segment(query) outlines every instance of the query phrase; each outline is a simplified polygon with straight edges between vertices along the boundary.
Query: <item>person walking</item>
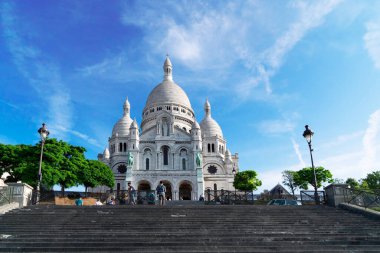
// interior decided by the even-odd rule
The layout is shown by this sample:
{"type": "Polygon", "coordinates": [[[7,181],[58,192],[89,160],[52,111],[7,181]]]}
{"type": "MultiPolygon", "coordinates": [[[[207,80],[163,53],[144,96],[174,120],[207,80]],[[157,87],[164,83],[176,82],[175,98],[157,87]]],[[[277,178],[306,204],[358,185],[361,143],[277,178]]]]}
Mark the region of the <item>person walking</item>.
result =
{"type": "Polygon", "coordinates": [[[164,182],[160,181],[160,185],[157,186],[156,191],[159,198],[159,203],[162,207],[165,203],[165,196],[166,188],[163,183],[164,182]]]}
{"type": "Polygon", "coordinates": [[[129,203],[131,205],[135,205],[136,203],[136,192],[135,188],[131,185],[131,182],[128,182],[128,187],[129,203]]]}

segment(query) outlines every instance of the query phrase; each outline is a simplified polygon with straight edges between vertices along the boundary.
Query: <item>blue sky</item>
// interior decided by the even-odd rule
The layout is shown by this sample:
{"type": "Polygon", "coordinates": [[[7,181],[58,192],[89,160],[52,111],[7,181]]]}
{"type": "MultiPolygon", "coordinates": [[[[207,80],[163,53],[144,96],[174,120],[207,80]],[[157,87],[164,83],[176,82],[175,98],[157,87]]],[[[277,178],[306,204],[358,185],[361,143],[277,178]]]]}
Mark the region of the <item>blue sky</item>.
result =
{"type": "Polygon", "coordinates": [[[301,134],[306,123],[316,132],[313,140],[315,163],[332,171],[334,177],[344,179],[348,177],[362,178],[369,172],[380,169],[380,11],[380,2],[327,0],[317,1],[64,1],[4,1],[0,1],[0,143],[37,143],[38,139],[37,130],[43,121],[47,123],[53,137],[86,147],[88,157],[94,159],[106,146],[114,124],[122,116],[122,106],[127,95],[131,103],[131,113],[140,123],[142,111],[149,93],[162,79],[162,66],[167,52],[172,59],[174,79],[188,94],[198,121],[203,118],[203,105],[207,96],[213,108],[213,116],[221,126],[231,152],[239,152],[241,170],[255,169],[264,183],[260,190],[271,188],[281,180],[281,171],[288,169],[297,170],[310,165],[307,145],[301,134]]]}

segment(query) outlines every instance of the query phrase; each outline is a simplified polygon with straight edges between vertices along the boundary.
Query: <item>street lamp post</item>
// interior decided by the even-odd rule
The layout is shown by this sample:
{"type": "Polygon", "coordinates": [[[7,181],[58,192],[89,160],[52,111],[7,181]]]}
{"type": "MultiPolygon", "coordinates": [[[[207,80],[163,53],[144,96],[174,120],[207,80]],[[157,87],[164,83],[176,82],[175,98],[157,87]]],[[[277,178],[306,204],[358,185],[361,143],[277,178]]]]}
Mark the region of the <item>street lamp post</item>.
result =
{"type": "Polygon", "coordinates": [[[314,133],[315,132],[312,132],[308,125],[305,125],[305,131],[303,132],[303,136],[306,140],[308,144],[311,158],[311,162],[314,176],[315,192],[314,191],[315,204],[318,205],[319,205],[319,198],[317,190],[317,181],[315,167],[314,165],[312,151],[313,151],[311,143],[312,141],[312,137],[314,133]]]}
{"type": "Polygon", "coordinates": [[[41,128],[38,129],[38,133],[40,134],[41,142],[41,149],[39,165],[38,177],[37,188],[37,198],[36,203],[38,203],[40,198],[40,189],[42,178],[42,165],[43,149],[45,141],[49,134],[49,132],[46,127],[46,125],[47,124],[43,123],[41,128]]]}
{"type": "MultiPolygon", "coordinates": [[[[235,163],[232,171],[232,172],[234,176],[234,180],[235,182],[236,174],[235,163]]],[[[236,192],[236,188],[234,185],[235,195],[234,193],[235,197],[235,203],[236,201],[236,197],[237,199],[236,192]]]]}

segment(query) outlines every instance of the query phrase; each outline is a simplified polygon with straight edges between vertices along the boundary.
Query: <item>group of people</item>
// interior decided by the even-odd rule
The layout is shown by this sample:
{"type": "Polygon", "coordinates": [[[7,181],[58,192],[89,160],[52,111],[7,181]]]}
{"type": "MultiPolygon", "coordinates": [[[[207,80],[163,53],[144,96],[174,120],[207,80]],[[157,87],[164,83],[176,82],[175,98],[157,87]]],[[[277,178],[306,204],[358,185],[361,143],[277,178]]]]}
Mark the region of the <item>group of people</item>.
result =
{"type": "MultiPolygon", "coordinates": [[[[125,204],[126,204],[128,200],[128,204],[132,205],[136,205],[138,203],[136,202],[137,196],[137,192],[135,189],[131,184],[131,182],[128,182],[128,198],[126,198],[126,195],[121,201],[125,204]]],[[[166,188],[162,181],[159,182],[161,183],[157,186],[156,190],[159,202],[159,205],[164,205],[165,203],[165,198],[166,188]]],[[[115,198],[111,197],[107,199],[105,204],[108,205],[116,205],[115,198]]],[[[75,201],[75,205],[78,206],[83,206],[83,199],[79,196],[75,201]]],[[[103,205],[103,203],[98,198],[95,204],[96,206],[103,205]]]]}

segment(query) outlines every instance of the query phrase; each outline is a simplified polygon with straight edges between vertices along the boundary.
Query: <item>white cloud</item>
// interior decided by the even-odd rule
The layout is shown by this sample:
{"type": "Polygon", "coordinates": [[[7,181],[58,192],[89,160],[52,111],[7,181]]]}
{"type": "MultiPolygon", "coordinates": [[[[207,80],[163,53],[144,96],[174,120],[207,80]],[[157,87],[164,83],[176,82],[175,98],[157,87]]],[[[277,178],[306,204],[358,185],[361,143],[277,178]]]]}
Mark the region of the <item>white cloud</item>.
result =
{"type": "Polygon", "coordinates": [[[262,121],[262,122],[258,124],[258,129],[261,133],[268,134],[277,134],[288,133],[293,131],[295,127],[295,125],[294,123],[289,121],[290,120],[265,120],[267,121],[262,121]]]}
{"type": "Polygon", "coordinates": [[[296,154],[300,164],[299,165],[300,168],[305,168],[306,166],[299,148],[299,144],[293,139],[291,139],[293,146],[293,148],[296,154]]]}
{"type": "Polygon", "coordinates": [[[75,130],[69,129],[66,128],[62,126],[59,126],[56,128],[53,129],[56,130],[66,132],[71,134],[84,140],[90,144],[94,146],[99,148],[103,148],[103,144],[102,146],[96,139],[92,138],[86,134],[80,132],[75,130]]]}
{"type": "Polygon", "coordinates": [[[336,147],[347,143],[348,142],[352,143],[353,142],[357,140],[363,136],[365,131],[356,131],[352,133],[344,134],[338,136],[331,141],[325,142],[320,144],[320,149],[331,149],[336,147]]]}
{"type": "MultiPolygon", "coordinates": [[[[182,1],[173,4],[169,2],[159,2],[146,5],[126,6],[122,18],[124,24],[138,26],[145,30],[145,41],[158,53],[162,55],[169,53],[171,57],[202,75],[220,77],[220,72],[215,69],[224,69],[223,75],[230,75],[228,80],[235,79],[227,84],[218,84],[234,91],[243,99],[251,98],[253,93],[258,94],[257,89],[263,88],[264,92],[261,97],[272,93],[270,79],[274,76],[285,60],[286,54],[312,29],[321,25],[325,17],[342,1],[338,0],[325,0],[316,2],[298,2],[294,4],[280,3],[275,4],[264,2],[245,1],[241,2],[232,2],[220,4],[216,3],[211,4],[205,3],[182,1]],[[237,65],[244,67],[236,73],[230,73],[228,66],[237,65]]],[[[230,69],[237,70],[236,66],[230,69]]]]}
{"type": "Polygon", "coordinates": [[[236,92],[243,99],[251,98],[253,93],[258,94],[257,90],[261,88],[265,91],[259,96],[265,96],[272,93],[270,79],[274,76],[285,60],[286,54],[312,29],[322,24],[325,16],[329,13],[339,4],[340,0],[326,0],[315,2],[298,2],[294,4],[280,3],[274,5],[267,2],[243,1],[235,1],[227,3],[189,2],[152,2],[148,4],[126,5],[121,21],[126,25],[134,25],[139,27],[144,31],[146,43],[151,47],[150,51],[155,51],[161,55],[168,53],[178,62],[197,72],[197,76],[204,75],[214,80],[235,80],[226,84],[220,82],[218,85],[236,92]],[[223,79],[224,75],[229,77],[223,79]],[[276,15],[276,19],[271,18],[276,15]]]}
{"type": "Polygon", "coordinates": [[[364,39],[365,47],[375,66],[375,68],[380,69],[380,19],[376,21],[368,22],[366,25],[366,32],[364,36],[364,39]]]}
{"type": "Polygon", "coordinates": [[[85,140],[92,145],[99,147],[97,141],[87,136],[71,130],[73,118],[72,117],[73,111],[70,92],[62,80],[59,67],[46,57],[47,56],[37,48],[27,44],[22,35],[18,30],[18,18],[14,15],[13,4],[5,2],[0,5],[1,21],[3,29],[3,35],[8,48],[12,56],[15,65],[34,90],[36,90],[42,101],[39,120],[45,121],[48,127],[51,131],[51,137],[62,139],[67,139],[67,133],[73,134],[85,140]]]}
{"type": "Polygon", "coordinates": [[[377,136],[379,135],[380,125],[380,109],[370,115],[370,117],[368,121],[368,127],[365,132],[363,139],[363,157],[361,163],[361,167],[364,168],[369,169],[374,169],[376,159],[377,149],[377,145],[378,141],[377,136]]]}
{"type": "MultiPolygon", "coordinates": [[[[22,36],[17,30],[17,18],[13,13],[13,5],[5,2],[1,6],[1,23],[3,27],[3,33],[6,43],[13,58],[13,61],[21,74],[27,79],[29,83],[38,93],[41,99],[45,101],[46,105],[40,109],[41,119],[50,125],[58,126],[63,125],[70,128],[71,122],[70,96],[63,84],[60,75],[58,67],[48,61],[44,55],[36,48],[25,43],[22,36]]],[[[54,137],[65,138],[64,133],[60,132],[56,132],[54,137]]]]}
{"type": "Polygon", "coordinates": [[[293,132],[296,126],[296,122],[299,117],[298,113],[294,112],[292,113],[283,113],[281,119],[269,120],[265,120],[256,125],[258,126],[257,127],[260,132],[264,134],[270,135],[274,135],[293,132]]]}

